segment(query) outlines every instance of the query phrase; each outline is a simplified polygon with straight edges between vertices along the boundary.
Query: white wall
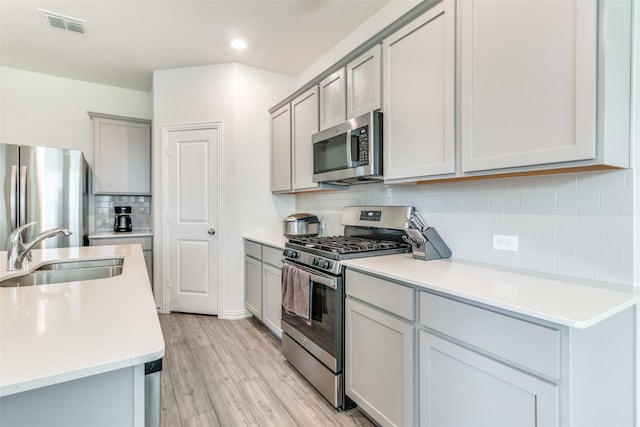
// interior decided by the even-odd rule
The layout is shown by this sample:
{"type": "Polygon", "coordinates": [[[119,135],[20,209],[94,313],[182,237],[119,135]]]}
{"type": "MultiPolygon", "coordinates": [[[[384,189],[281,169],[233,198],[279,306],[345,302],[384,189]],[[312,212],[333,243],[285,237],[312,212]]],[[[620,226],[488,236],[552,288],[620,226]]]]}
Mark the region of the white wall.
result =
{"type": "MultiPolygon", "coordinates": [[[[244,316],[243,259],[242,234],[250,231],[254,232],[280,230],[282,218],[293,211],[294,197],[271,195],[269,187],[270,173],[270,123],[268,109],[293,90],[293,78],[237,64],[222,64],[160,71],[154,72],[154,151],[153,155],[154,187],[153,209],[155,213],[154,230],[157,242],[162,242],[162,184],[163,180],[161,139],[163,126],[215,122],[222,122],[223,188],[221,194],[222,211],[220,241],[222,277],[218,313],[220,317],[231,318],[244,316]]],[[[154,246],[154,277],[163,278],[162,248],[160,243],[154,246]]],[[[162,279],[155,281],[156,304],[163,304],[162,279]]]]}
{"type": "MultiPolygon", "coordinates": [[[[150,119],[152,115],[152,100],[151,93],[80,81],[0,66],[0,143],[75,149],[82,150],[90,168],[93,164],[93,125],[87,111],[123,116],[150,119]]],[[[90,193],[88,204],[88,232],[92,233],[94,229],[95,198],[90,193]]]]}
{"type": "Polygon", "coordinates": [[[5,67],[0,67],[0,143],[78,149],[82,150],[89,164],[93,165],[93,136],[92,123],[86,111],[148,119],[152,118],[152,101],[150,93],[79,81],[5,67]]]}

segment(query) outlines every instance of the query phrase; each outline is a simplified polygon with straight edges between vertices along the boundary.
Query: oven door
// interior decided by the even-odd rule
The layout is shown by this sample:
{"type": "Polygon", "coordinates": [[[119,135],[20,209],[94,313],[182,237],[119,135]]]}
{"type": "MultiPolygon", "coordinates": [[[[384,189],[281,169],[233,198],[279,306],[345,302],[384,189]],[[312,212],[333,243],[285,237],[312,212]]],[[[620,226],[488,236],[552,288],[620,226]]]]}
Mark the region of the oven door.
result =
{"type": "Polygon", "coordinates": [[[298,316],[289,313],[282,307],[282,321],[283,331],[334,373],[342,372],[343,359],[344,288],[342,276],[333,276],[287,261],[283,262],[304,270],[310,273],[311,291],[310,323],[298,316]]]}

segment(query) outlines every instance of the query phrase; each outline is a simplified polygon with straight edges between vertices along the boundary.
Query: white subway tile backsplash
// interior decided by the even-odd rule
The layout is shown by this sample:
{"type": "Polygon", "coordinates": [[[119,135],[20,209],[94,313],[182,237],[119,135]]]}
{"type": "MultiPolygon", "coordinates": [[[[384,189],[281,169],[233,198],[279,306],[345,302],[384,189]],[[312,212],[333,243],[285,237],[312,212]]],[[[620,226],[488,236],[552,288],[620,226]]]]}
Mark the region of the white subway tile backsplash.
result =
{"type": "Polygon", "coordinates": [[[610,171],[608,172],[576,174],[578,189],[580,190],[587,189],[616,189],[625,187],[625,173],[620,173],[620,171],[610,171]]]}
{"type": "Polygon", "coordinates": [[[577,190],[577,180],[578,182],[577,174],[560,174],[556,175],[546,175],[537,177],[538,183],[538,191],[542,191],[545,189],[553,189],[553,191],[573,191],[577,190]]]}
{"type": "Polygon", "coordinates": [[[608,188],[603,190],[599,193],[601,194],[600,199],[601,204],[600,207],[615,206],[625,208],[633,208],[633,199],[628,197],[630,191],[623,188],[608,188]]]}
{"type": "Polygon", "coordinates": [[[519,208],[521,205],[520,201],[521,197],[520,194],[514,193],[508,193],[504,194],[489,194],[489,207],[496,209],[510,209],[519,208]]]}
{"type": "Polygon", "coordinates": [[[562,226],[576,224],[578,223],[578,216],[577,209],[569,207],[564,208],[537,208],[538,224],[550,226],[562,226]]]}
{"type": "Polygon", "coordinates": [[[617,208],[611,205],[610,207],[577,209],[578,223],[599,226],[613,226],[617,224],[625,223],[625,219],[626,217],[624,208],[617,208]]]}
{"type": "Polygon", "coordinates": [[[586,279],[600,278],[599,269],[599,264],[595,263],[595,264],[582,259],[565,257],[561,258],[557,258],[557,274],[565,276],[571,276],[586,279]]]}
{"type": "Polygon", "coordinates": [[[557,208],[596,208],[600,207],[600,191],[588,189],[589,190],[575,191],[561,191],[557,193],[557,208]]]}
{"type": "Polygon", "coordinates": [[[97,195],[93,197],[94,204],[93,227],[93,232],[106,232],[113,231],[113,226],[115,215],[114,206],[132,206],[132,226],[134,231],[148,231],[152,230],[151,196],[121,196],[97,195]]]}
{"type": "Polygon", "coordinates": [[[452,249],[454,258],[520,268],[548,273],[631,284],[633,280],[633,173],[629,170],[556,175],[414,185],[397,185],[369,184],[352,187],[345,191],[301,194],[296,196],[297,210],[315,213],[325,221],[325,234],[342,234],[341,215],[343,207],[349,205],[411,205],[420,210],[430,225],[434,226],[452,249]],[[519,235],[519,251],[508,253],[492,250],[492,234],[519,235]]]}
{"type": "Polygon", "coordinates": [[[545,192],[524,192],[520,193],[520,205],[522,208],[535,210],[537,208],[556,208],[556,193],[547,191],[545,192]]]}
{"type": "Polygon", "coordinates": [[[489,208],[489,196],[485,194],[465,194],[464,199],[464,208],[489,208]]]}

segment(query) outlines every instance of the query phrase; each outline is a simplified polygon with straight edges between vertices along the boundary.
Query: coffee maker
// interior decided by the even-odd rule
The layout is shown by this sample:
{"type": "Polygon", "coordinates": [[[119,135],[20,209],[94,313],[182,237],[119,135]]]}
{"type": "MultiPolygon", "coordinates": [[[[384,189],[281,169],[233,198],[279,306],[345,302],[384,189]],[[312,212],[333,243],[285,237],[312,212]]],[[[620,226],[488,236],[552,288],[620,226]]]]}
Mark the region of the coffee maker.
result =
{"type": "Polygon", "coordinates": [[[132,223],[130,215],[131,213],[131,206],[117,206],[113,208],[115,211],[114,232],[132,232],[132,223]]]}

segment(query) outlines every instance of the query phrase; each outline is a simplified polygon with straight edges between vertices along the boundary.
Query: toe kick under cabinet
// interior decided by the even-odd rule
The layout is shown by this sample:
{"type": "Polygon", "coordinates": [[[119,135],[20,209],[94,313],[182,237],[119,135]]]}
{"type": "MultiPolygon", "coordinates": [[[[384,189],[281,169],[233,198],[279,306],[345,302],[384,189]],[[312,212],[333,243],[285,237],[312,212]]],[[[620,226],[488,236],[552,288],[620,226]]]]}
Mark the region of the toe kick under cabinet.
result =
{"type": "Polygon", "coordinates": [[[259,320],[278,337],[282,338],[281,317],[281,271],[282,249],[260,244],[249,240],[244,240],[245,254],[245,307],[259,320]]]}
{"type": "Polygon", "coordinates": [[[629,308],[585,329],[571,328],[474,302],[426,290],[421,287],[347,269],[346,278],[346,311],[345,352],[346,393],[361,409],[382,426],[551,426],[583,427],[588,426],[632,426],[634,421],[634,307],[629,308]]]}

